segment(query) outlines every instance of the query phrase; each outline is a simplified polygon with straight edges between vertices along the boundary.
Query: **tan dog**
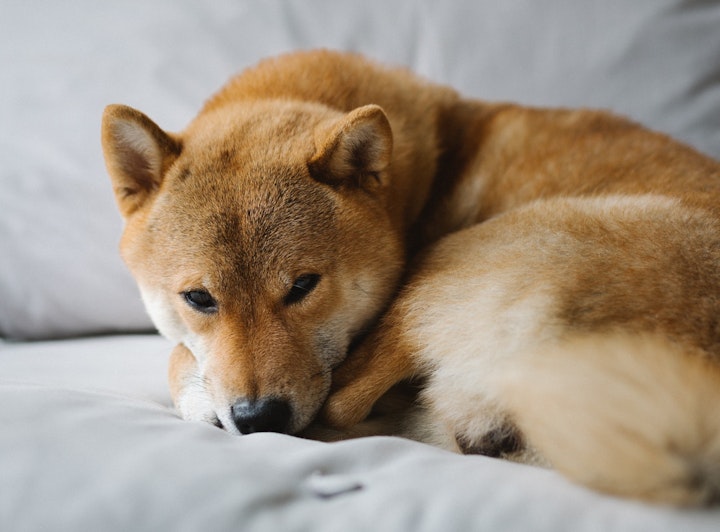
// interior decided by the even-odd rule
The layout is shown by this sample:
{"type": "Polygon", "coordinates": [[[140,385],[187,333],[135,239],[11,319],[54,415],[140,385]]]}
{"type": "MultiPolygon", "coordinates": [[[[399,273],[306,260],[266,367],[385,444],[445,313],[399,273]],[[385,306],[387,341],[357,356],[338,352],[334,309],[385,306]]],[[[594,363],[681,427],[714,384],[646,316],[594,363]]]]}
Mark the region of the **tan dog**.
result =
{"type": "Polygon", "coordinates": [[[405,72],[385,69],[352,55],[312,52],[282,56],[242,73],[215,96],[181,135],[167,134],[141,113],[123,106],[109,106],[103,119],[103,147],[121,211],[127,220],[121,250],[141,289],[147,308],[161,332],[178,343],[171,362],[171,389],[182,416],[217,423],[234,433],[271,430],[295,433],[308,426],[328,395],[332,371],[387,307],[397,291],[407,259],[442,237],[468,227],[427,249],[416,263],[407,286],[378,327],[340,369],[323,417],[335,426],[351,426],[365,417],[378,397],[398,381],[418,373],[430,378],[425,397],[433,421],[467,452],[540,455],[567,474],[598,489],[656,500],[697,503],[718,494],[720,429],[712,406],[720,401],[719,343],[720,165],[690,149],[629,122],[599,112],[532,109],[464,100],[451,90],[421,81],[405,72]]]}

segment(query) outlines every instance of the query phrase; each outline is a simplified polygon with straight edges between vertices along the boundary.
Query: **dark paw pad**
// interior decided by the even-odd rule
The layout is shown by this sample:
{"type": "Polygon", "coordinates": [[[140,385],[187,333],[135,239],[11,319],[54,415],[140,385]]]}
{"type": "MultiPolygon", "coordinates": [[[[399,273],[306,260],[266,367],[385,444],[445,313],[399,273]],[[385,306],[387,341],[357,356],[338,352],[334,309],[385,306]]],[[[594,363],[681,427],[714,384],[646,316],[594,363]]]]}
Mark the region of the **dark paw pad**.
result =
{"type": "Polygon", "coordinates": [[[511,454],[523,450],[524,444],[522,435],[518,429],[509,422],[484,434],[479,441],[470,441],[463,435],[457,435],[456,440],[463,454],[477,454],[492,457],[501,457],[502,455],[511,454]]]}

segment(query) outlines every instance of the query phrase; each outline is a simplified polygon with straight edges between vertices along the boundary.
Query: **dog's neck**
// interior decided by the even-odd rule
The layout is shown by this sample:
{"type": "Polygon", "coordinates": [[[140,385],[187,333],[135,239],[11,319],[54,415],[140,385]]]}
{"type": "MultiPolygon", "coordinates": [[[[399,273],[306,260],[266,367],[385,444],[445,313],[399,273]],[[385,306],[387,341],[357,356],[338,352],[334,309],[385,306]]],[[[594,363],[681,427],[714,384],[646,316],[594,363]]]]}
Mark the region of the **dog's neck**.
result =
{"type": "Polygon", "coordinates": [[[482,162],[482,147],[492,125],[493,117],[506,105],[486,103],[478,100],[459,99],[444,107],[440,113],[437,128],[440,149],[435,162],[435,171],[426,184],[427,190],[426,200],[408,232],[408,248],[410,256],[420,249],[448,234],[469,226],[488,217],[484,212],[483,201],[484,182],[480,170],[482,162]]]}

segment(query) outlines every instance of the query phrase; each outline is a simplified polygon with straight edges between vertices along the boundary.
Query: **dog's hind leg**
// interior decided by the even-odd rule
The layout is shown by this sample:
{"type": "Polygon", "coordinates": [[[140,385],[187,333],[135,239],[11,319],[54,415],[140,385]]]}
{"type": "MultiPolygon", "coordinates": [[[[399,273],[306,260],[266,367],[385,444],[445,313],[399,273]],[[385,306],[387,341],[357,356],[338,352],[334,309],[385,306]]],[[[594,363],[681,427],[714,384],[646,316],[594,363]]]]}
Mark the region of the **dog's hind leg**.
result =
{"type": "Polygon", "coordinates": [[[463,454],[478,454],[493,457],[500,457],[506,454],[521,451],[524,447],[524,438],[516,426],[508,420],[501,423],[495,428],[488,431],[477,441],[469,441],[462,434],[456,435],[456,441],[463,454]]]}

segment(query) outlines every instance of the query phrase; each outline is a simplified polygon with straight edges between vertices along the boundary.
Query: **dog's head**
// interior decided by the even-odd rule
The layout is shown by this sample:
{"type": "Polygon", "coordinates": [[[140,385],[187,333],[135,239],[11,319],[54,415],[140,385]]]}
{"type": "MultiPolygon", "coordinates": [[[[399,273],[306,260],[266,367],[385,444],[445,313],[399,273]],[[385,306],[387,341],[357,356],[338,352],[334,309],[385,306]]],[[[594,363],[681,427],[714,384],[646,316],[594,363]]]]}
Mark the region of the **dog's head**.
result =
{"type": "Polygon", "coordinates": [[[352,340],[377,316],[395,290],[404,260],[402,236],[389,212],[388,168],[392,157],[392,132],[384,112],[377,106],[364,106],[346,114],[318,105],[295,102],[268,101],[228,105],[202,113],[181,136],[166,133],[142,113],[125,106],[109,106],[104,113],[102,131],[103,149],[119,207],[126,223],[120,249],[140,288],[148,312],[162,334],[187,348],[194,358],[194,370],[174,372],[180,382],[170,383],[177,392],[174,398],[184,416],[219,423],[232,432],[272,431],[295,433],[309,423],[328,394],[332,369],[342,361],[352,340]]]}

